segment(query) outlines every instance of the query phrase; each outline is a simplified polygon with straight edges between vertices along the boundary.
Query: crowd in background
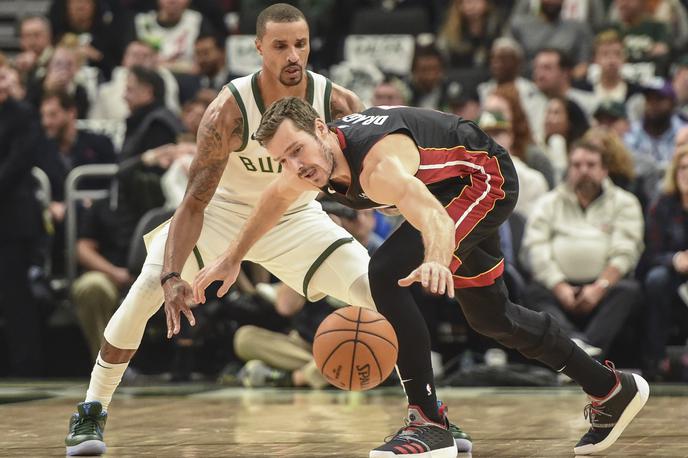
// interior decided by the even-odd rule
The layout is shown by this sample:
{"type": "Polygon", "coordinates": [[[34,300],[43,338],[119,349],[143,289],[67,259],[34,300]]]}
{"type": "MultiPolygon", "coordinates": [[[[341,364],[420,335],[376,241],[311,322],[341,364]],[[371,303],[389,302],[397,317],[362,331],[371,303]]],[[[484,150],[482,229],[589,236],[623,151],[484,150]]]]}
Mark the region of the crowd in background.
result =
{"type": "MultiPolygon", "coordinates": [[[[640,368],[653,380],[688,380],[686,341],[688,326],[688,2],[680,0],[299,0],[290,2],[304,11],[311,28],[310,68],[355,91],[367,105],[408,105],[450,112],[475,121],[511,154],[519,177],[520,195],[513,217],[501,228],[508,292],[526,306],[549,312],[585,351],[601,359],[612,357],[624,365],[640,368]],[[404,22],[411,12],[414,20],[408,72],[356,60],[347,43],[353,34],[394,32],[394,20],[404,22]]],[[[0,54],[0,278],[0,333],[6,341],[2,376],[84,375],[89,363],[62,374],[54,364],[76,358],[87,362],[97,354],[105,325],[140,270],[145,253],[139,237],[169,216],[183,196],[203,111],[228,81],[247,72],[227,44],[237,37],[254,34],[257,12],[275,2],[227,0],[53,0],[45,14],[16,18],[20,49],[0,54]],[[115,170],[70,183],[68,174],[83,165],[117,164],[115,170]],[[78,338],[64,341],[54,329],[67,324],[79,325],[78,338]],[[76,190],[97,192],[72,203],[69,196],[76,190]],[[75,243],[70,246],[70,217],[76,221],[75,243]]],[[[128,378],[164,370],[159,357],[146,358],[146,351],[168,354],[173,380],[187,380],[198,372],[258,387],[265,384],[321,387],[327,385],[312,364],[309,345],[320,320],[339,305],[328,299],[311,304],[256,266],[247,264],[231,294],[200,308],[198,324],[167,344],[154,320],[128,378]]],[[[456,303],[436,297],[431,308],[423,311],[433,338],[437,373],[449,362],[465,369],[492,346],[468,331],[456,303]]],[[[357,212],[323,201],[324,209],[373,252],[399,221],[373,211],[357,212]]]]}

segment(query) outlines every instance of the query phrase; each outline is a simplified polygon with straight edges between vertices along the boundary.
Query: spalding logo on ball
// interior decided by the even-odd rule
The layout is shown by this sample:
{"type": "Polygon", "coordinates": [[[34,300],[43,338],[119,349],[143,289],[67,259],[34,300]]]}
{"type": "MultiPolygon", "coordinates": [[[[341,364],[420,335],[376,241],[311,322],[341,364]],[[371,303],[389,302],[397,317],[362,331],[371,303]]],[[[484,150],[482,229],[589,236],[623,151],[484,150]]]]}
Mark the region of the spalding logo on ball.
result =
{"type": "Polygon", "coordinates": [[[313,344],[313,353],[316,364],[323,376],[332,384],[340,389],[357,391],[371,389],[383,382],[391,373],[396,363],[398,350],[398,344],[395,332],[390,323],[380,314],[374,311],[359,307],[345,307],[334,312],[324,319],[317,329],[313,344]]]}

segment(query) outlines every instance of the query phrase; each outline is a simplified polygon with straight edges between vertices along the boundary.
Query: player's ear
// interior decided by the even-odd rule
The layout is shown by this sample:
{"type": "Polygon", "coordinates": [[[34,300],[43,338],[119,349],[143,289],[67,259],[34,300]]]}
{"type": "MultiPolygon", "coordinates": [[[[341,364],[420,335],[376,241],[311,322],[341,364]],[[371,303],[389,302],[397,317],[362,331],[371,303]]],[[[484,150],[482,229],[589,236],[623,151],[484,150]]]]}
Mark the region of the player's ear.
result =
{"type": "Polygon", "coordinates": [[[320,135],[324,134],[327,130],[327,126],[324,121],[320,118],[316,117],[314,123],[315,121],[315,131],[320,135]]]}
{"type": "Polygon", "coordinates": [[[263,55],[262,48],[262,41],[260,38],[256,37],[255,42],[255,46],[259,54],[260,55],[262,56],[263,55]]]}

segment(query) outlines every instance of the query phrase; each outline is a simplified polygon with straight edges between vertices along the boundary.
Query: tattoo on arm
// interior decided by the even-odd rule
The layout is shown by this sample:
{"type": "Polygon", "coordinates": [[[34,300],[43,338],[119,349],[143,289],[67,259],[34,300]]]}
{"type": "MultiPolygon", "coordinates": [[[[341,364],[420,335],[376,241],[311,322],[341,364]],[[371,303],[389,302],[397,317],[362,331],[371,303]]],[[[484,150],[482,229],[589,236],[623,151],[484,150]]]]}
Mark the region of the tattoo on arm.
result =
{"type": "Polygon", "coordinates": [[[340,87],[336,87],[334,88],[330,102],[330,110],[332,119],[338,119],[344,116],[364,110],[365,108],[359,98],[352,92],[340,87]]]}
{"type": "Polygon", "coordinates": [[[209,202],[216,190],[217,186],[226,166],[231,146],[235,144],[234,138],[238,137],[241,142],[243,131],[243,120],[240,116],[234,119],[232,128],[222,131],[217,128],[221,125],[221,117],[210,116],[208,120],[206,118],[199,129],[197,144],[197,152],[189,172],[189,183],[186,191],[192,198],[204,204],[209,202]]]}

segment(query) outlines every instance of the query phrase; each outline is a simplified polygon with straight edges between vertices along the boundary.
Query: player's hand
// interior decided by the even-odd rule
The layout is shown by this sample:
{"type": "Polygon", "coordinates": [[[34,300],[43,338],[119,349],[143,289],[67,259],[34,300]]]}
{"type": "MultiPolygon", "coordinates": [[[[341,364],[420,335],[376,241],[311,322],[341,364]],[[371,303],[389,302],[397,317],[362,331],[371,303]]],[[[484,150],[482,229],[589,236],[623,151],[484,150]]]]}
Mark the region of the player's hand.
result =
{"type": "Polygon", "coordinates": [[[416,282],[420,282],[424,288],[433,293],[442,295],[446,293],[450,298],[454,298],[454,285],[452,273],[446,266],[434,261],[429,261],[422,264],[414,270],[406,277],[398,281],[398,284],[403,287],[409,286],[416,282]]]}
{"type": "Polygon", "coordinates": [[[183,313],[191,325],[195,326],[195,319],[191,310],[191,306],[195,304],[190,284],[180,278],[171,278],[163,284],[164,298],[164,308],[166,316],[167,328],[167,337],[169,338],[179,333],[181,324],[181,314],[183,313]]]}
{"type": "Polygon", "coordinates": [[[220,257],[212,263],[201,270],[196,276],[193,283],[193,298],[198,303],[205,303],[205,289],[213,282],[219,280],[223,282],[217,293],[218,297],[224,296],[235,282],[240,272],[241,264],[225,257],[220,257]]]}

